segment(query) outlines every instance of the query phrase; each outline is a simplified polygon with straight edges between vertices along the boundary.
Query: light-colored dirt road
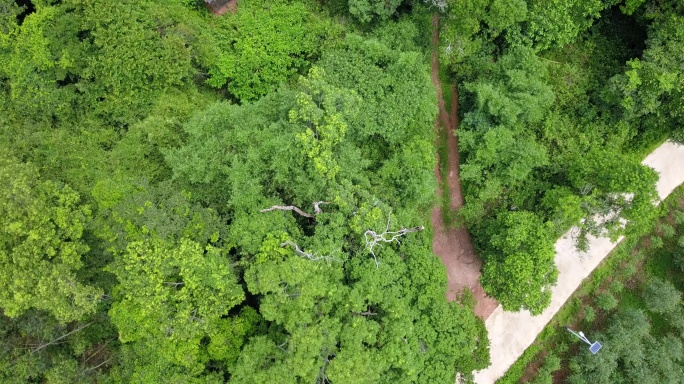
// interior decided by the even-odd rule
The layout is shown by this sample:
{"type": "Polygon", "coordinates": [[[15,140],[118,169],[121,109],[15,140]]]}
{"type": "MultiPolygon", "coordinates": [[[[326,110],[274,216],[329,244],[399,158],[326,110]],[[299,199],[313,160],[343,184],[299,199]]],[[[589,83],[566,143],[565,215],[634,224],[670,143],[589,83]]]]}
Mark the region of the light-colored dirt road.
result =
{"type": "MultiPolygon", "coordinates": [[[[585,278],[594,270],[616,245],[606,238],[591,238],[589,251],[585,253],[579,252],[575,249],[569,236],[570,231],[555,243],[556,252],[555,261],[559,271],[558,283],[552,290],[552,303],[540,316],[531,316],[528,311],[516,312],[504,312],[499,305],[485,323],[490,341],[491,367],[475,373],[475,382],[479,384],[491,384],[501,377],[532,343],[538,335],[585,278]]],[[[666,142],[649,155],[643,163],[659,172],[660,178],[656,185],[659,196],[664,200],[676,187],[684,182],[684,147],[666,142]]],[[[588,339],[592,339],[591,334],[587,332],[588,339]]]]}
{"type": "MultiPolygon", "coordinates": [[[[466,228],[446,228],[441,205],[433,208],[431,220],[433,228],[433,252],[438,255],[446,267],[448,280],[447,300],[455,300],[462,291],[467,288],[471,290],[476,301],[475,313],[485,320],[494,310],[498,304],[494,299],[487,296],[479,283],[480,271],[482,263],[474,250],[471,238],[466,228]]],[[[450,113],[446,109],[439,77],[438,42],[439,18],[436,14],[433,18],[433,34],[432,38],[433,48],[431,64],[432,81],[437,91],[439,111],[435,125],[435,133],[437,138],[446,133],[448,149],[447,168],[447,181],[449,188],[450,210],[459,210],[464,204],[459,175],[459,155],[457,138],[455,134],[458,127],[458,93],[455,85],[451,86],[452,103],[450,113]]],[[[435,170],[435,175],[441,187],[442,181],[438,161],[435,170]]],[[[440,188],[437,193],[443,193],[440,188]]]]}

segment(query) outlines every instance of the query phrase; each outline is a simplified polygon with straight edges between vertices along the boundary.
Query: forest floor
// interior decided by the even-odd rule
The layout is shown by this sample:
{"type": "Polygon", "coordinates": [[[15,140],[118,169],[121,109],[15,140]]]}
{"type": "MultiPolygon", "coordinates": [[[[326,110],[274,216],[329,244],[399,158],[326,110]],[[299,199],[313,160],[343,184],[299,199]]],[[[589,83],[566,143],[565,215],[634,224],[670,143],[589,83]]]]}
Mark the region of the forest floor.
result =
{"type": "MultiPolygon", "coordinates": [[[[448,282],[447,299],[451,301],[456,300],[466,288],[471,291],[476,303],[475,314],[486,320],[497,307],[498,302],[492,298],[487,296],[479,282],[479,278],[481,274],[482,261],[475,252],[470,235],[466,228],[462,225],[456,228],[447,227],[444,218],[445,210],[455,211],[461,208],[464,204],[459,175],[459,161],[458,142],[455,133],[458,127],[458,95],[455,83],[450,86],[451,98],[451,109],[449,113],[446,108],[439,76],[439,56],[437,51],[439,39],[439,15],[434,15],[433,20],[431,71],[432,82],[437,91],[439,111],[435,124],[435,132],[437,141],[445,135],[447,147],[446,186],[448,190],[449,205],[445,206],[439,204],[433,208],[431,218],[433,229],[433,252],[438,255],[446,267],[448,282]]],[[[439,151],[435,173],[438,183],[438,193],[441,203],[443,181],[440,169],[439,151]]]]}

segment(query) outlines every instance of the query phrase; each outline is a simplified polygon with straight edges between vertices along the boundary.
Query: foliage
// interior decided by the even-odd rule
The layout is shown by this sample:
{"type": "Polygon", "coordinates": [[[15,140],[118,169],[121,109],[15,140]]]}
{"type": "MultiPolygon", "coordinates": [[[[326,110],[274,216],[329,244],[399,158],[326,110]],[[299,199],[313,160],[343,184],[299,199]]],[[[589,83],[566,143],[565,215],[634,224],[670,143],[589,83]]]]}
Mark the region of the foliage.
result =
{"type": "Polygon", "coordinates": [[[661,314],[671,314],[682,304],[682,295],[672,283],[668,281],[654,278],[647,283],[643,293],[645,302],[648,309],[650,311],[661,314]]]}
{"type": "Polygon", "coordinates": [[[178,243],[169,243],[153,238],[147,241],[129,242],[126,252],[107,268],[117,276],[119,283],[114,292],[116,300],[109,313],[113,322],[119,330],[119,339],[124,343],[134,342],[145,345],[149,352],[157,355],[160,363],[167,361],[187,368],[189,372],[196,374],[202,371],[204,367],[197,364],[206,359],[202,340],[220,332],[223,327],[221,317],[227,315],[231,309],[244,300],[244,295],[225,257],[220,250],[210,245],[205,247],[193,241],[184,239],[178,243]]]}
{"type": "Polygon", "coordinates": [[[348,0],[349,8],[349,12],[362,23],[366,23],[372,20],[377,19],[383,20],[388,18],[394,14],[397,8],[404,0],[348,0]]]}
{"type": "Polygon", "coordinates": [[[609,311],[613,309],[617,306],[618,300],[610,293],[606,292],[597,296],[596,301],[596,305],[600,308],[605,311],[609,311]]]}
{"type": "MultiPolygon", "coordinates": [[[[558,273],[553,264],[553,238],[579,223],[581,234],[642,234],[654,216],[656,174],[640,165],[640,155],[666,135],[680,137],[681,7],[674,2],[616,1],[469,0],[465,1],[382,1],[244,0],[236,13],[214,18],[199,2],[186,0],[77,0],[18,2],[0,0],[0,312],[0,382],[237,382],[341,382],[396,383],[453,382],[457,371],[470,381],[470,372],[489,365],[486,329],[468,301],[447,303],[445,269],[432,252],[428,213],[435,201],[434,119],[437,112],[436,93],[429,76],[431,12],[440,12],[440,57],[450,68],[439,77],[457,82],[460,99],[461,174],[466,205],[458,214],[468,226],[485,261],[483,286],[509,309],[542,312],[558,273]],[[400,233],[389,242],[371,246],[369,234],[400,233]],[[296,205],[305,215],[278,209],[260,212],[275,205],[296,205]]],[[[677,291],[653,285],[646,295],[663,295],[646,315],[656,339],[683,329],[677,291]]],[[[551,357],[541,380],[547,380],[557,365],[551,357]]],[[[635,343],[651,349],[653,342],[645,336],[635,343]]],[[[665,238],[662,253],[676,249],[665,238]]],[[[667,381],[664,367],[652,376],[667,381]]],[[[628,264],[622,271],[643,272],[628,264]]]]}
{"type": "Polygon", "coordinates": [[[190,80],[199,64],[206,65],[211,54],[202,45],[190,43],[195,41],[197,33],[191,27],[196,20],[183,8],[169,4],[161,7],[150,1],[131,1],[111,2],[95,0],[85,1],[71,0],[58,5],[39,5],[35,13],[28,14],[19,28],[10,33],[17,36],[2,44],[2,71],[0,77],[6,80],[7,109],[11,115],[18,119],[49,121],[54,118],[70,122],[86,110],[115,124],[126,125],[141,117],[154,98],[166,89],[183,86],[190,80]]]}
{"type": "Polygon", "coordinates": [[[17,317],[31,308],[48,311],[63,323],[77,320],[93,312],[102,293],[99,289],[82,283],[76,276],[90,247],[80,240],[91,216],[90,207],[80,204],[78,194],[67,186],[50,181],[41,180],[40,175],[34,165],[22,163],[10,157],[1,157],[0,162],[0,241],[0,285],[0,304],[7,316],[17,317]]]}
{"type": "MultiPolygon", "coordinates": [[[[678,246],[675,239],[666,239],[663,248],[655,249],[651,246],[649,233],[638,238],[627,236],[582,285],[554,317],[526,352],[505,375],[507,382],[517,382],[523,376],[523,372],[530,373],[544,357],[543,351],[555,350],[561,358],[562,367],[560,375],[570,374],[571,378],[564,381],[581,383],[600,382],[592,376],[597,372],[610,372],[610,378],[602,382],[632,382],[641,380],[645,377],[653,377],[664,382],[677,382],[681,363],[671,361],[682,358],[675,349],[674,355],[661,358],[663,343],[673,347],[682,342],[682,306],[677,306],[667,314],[655,313],[649,310],[651,297],[646,297],[643,292],[655,279],[657,286],[680,286],[682,279],[680,274],[671,268],[674,257],[670,252],[678,246]],[[608,291],[614,292],[619,300],[615,310],[604,311],[598,306],[592,311],[602,320],[591,325],[589,339],[601,342],[604,348],[596,355],[592,355],[571,335],[562,329],[566,325],[587,331],[586,324],[582,326],[582,319],[590,307],[585,304],[593,300],[596,305],[608,291]],[[643,338],[629,336],[625,328],[643,322],[644,318],[650,325],[647,336],[643,338]],[[609,329],[620,330],[621,336],[615,340],[607,333],[609,329]],[[669,376],[670,368],[662,368],[662,364],[671,366],[674,374],[669,376]],[[580,349],[568,347],[568,343],[579,345],[580,349]],[[624,274],[627,268],[639,273],[624,274]],[[610,367],[617,358],[617,370],[610,367]],[[592,368],[585,370],[584,364],[588,362],[592,368]],[[658,370],[669,374],[660,375],[658,370]]],[[[681,198],[684,187],[680,186],[662,203],[664,217],[651,227],[652,233],[657,234],[661,225],[670,222],[683,207],[681,198]]],[[[678,302],[682,293],[669,287],[669,293],[661,292],[666,296],[678,302]]],[[[540,368],[538,376],[546,376],[540,368]]],[[[681,231],[681,224],[677,224],[676,231],[681,231]]]]}
{"type": "Polygon", "coordinates": [[[609,321],[609,326],[606,331],[595,337],[602,341],[603,346],[601,353],[594,355],[584,349],[570,363],[572,374],[568,379],[568,383],[583,383],[587,382],[598,383],[631,382],[650,380],[666,383],[674,383],[680,380],[684,373],[681,368],[682,350],[682,343],[680,339],[672,335],[667,335],[656,337],[651,335],[651,325],[645,313],[631,309],[613,315],[609,321]],[[629,367],[623,370],[619,367],[629,367]]]}
{"type": "Polygon", "coordinates": [[[377,40],[352,35],[339,47],[330,51],[294,86],[241,106],[219,102],[196,114],[184,127],[189,137],[183,147],[167,150],[166,159],[173,168],[175,179],[194,193],[197,198],[232,218],[227,237],[244,268],[244,281],[249,294],[258,297],[256,306],[271,330],[251,337],[229,371],[234,382],[261,382],[276,374],[285,382],[328,380],[335,382],[417,382],[454,380],[455,369],[465,372],[486,365],[488,359],[482,323],[475,318],[470,307],[444,301],[444,277],[436,279],[442,268],[418,234],[406,236],[399,247],[389,244],[374,249],[377,265],[370,254],[363,234],[368,230],[393,230],[398,222],[408,226],[416,220],[408,213],[417,207],[427,207],[425,194],[431,194],[433,178],[430,134],[434,109],[434,95],[418,54],[395,51],[377,40]],[[314,201],[327,201],[312,220],[287,212],[257,212],[270,206],[292,204],[309,212],[314,201]]]}
{"type": "MultiPolygon", "coordinates": [[[[653,170],[625,156],[605,151],[598,151],[586,154],[581,160],[578,159],[570,170],[569,177],[574,187],[581,191],[585,196],[583,203],[583,209],[589,216],[581,225],[582,232],[597,235],[604,233],[614,239],[623,232],[622,219],[631,220],[637,223],[655,215],[654,203],[657,197],[655,186],[657,175],[653,170]]],[[[580,247],[584,247],[584,243],[580,242],[580,247]]]]}
{"type": "Polygon", "coordinates": [[[528,17],[523,21],[518,29],[511,28],[509,40],[518,43],[530,43],[540,50],[549,48],[552,44],[560,46],[565,45],[573,41],[579,33],[589,28],[595,19],[599,18],[600,12],[618,3],[614,0],[596,0],[588,1],[566,0],[545,1],[541,0],[532,0],[527,2],[528,17]]]}
{"type": "Polygon", "coordinates": [[[530,384],[553,384],[553,373],[561,368],[561,360],[555,353],[550,353],[545,359],[544,363],[532,381],[530,381],[530,384]]]}
{"type": "Polygon", "coordinates": [[[596,311],[593,307],[588,306],[584,307],[584,321],[590,324],[594,322],[596,318],[596,311]]]}
{"type": "Polygon", "coordinates": [[[461,176],[465,189],[466,207],[463,214],[472,225],[480,221],[492,209],[506,202],[501,200],[504,191],[517,188],[538,167],[544,166],[548,161],[546,151],[524,127],[542,120],[553,101],[554,96],[550,88],[543,79],[545,75],[545,67],[529,49],[518,49],[503,56],[492,69],[492,75],[474,82],[466,83],[465,89],[474,94],[476,108],[465,115],[462,125],[463,129],[458,133],[465,159],[461,168],[461,176]]]}
{"type": "Polygon", "coordinates": [[[240,5],[240,12],[234,15],[228,16],[226,29],[236,31],[225,37],[226,41],[220,42],[225,47],[217,60],[216,67],[212,68],[208,84],[217,88],[227,85],[228,91],[240,101],[252,101],[275,90],[296,73],[307,67],[312,59],[319,53],[321,43],[326,37],[329,27],[313,13],[303,3],[282,1],[246,2],[240,5]]]}
{"type": "Polygon", "coordinates": [[[533,213],[520,211],[500,214],[491,225],[498,233],[491,235],[491,248],[486,251],[485,255],[486,261],[481,279],[482,286],[488,294],[497,297],[506,310],[514,310],[527,309],[533,314],[540,314],[548,305],[551,298],[550,287],[555,284],[558,272],[554,263],[554,253],[553,241],[547,229],[533,213]]]}
{"type": "Polygon", "coordinates": [[[617,75],[611,80],[616,94],[621,96],[619,102],[627,119],[637,122],[645,136],[652,132],[664,132],[675,141],[682,141],[682,130],[678,128],[682,120],[679,111],[681,98],[679,94],[682,82],[680,59],[684,51],[681,41],[682,32],[681,25],[683,12],[680,6],[666,2],[661,4],[650,4],[646,7],[641,7],[637,13],[634,4],[626,4],[626,11],[639,14],[652,22],[648,25],[648,37],[646,41],[646,48],[641,56],[628,61],[624,73],[617,75]]]}
{"type": "Polygon", "coordinates": [[[24,383],[48,378],[52,382],[89,383],[96,379],[98,364],[106,367],[113,347],[116,343],[112,337],[111,327],[106,320],[106,316],[95,315],[84,318],[84,322],[73,322],[69,324],[61,324],[51,315],[43,311],[29,310],[16,318],[0,317],[0,348],[3,352],[0,356],[0,381],[7,383],[24,383]]]}

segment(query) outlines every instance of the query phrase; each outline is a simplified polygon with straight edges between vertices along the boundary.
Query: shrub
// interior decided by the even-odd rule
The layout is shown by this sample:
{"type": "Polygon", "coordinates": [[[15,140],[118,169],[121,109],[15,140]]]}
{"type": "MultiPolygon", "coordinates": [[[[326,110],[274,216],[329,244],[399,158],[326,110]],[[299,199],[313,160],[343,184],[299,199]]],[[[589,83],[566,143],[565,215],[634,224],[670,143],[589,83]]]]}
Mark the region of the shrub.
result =
{"type": "Polygon", "coordinates": [[[664,243],[662,238],[655,235],[653,235],[650,237],[651,243],[651,248],[655,249],[659,249],[663,247],[664,243]]]}
{"type": "Polygon", "coordinates": [[[610,292],[615,295],[620,294],[624,289],[624,285],[622,282],[615,280],[617,281],[614,281],[610,284],[609,289],[610,292]]]}
{"type": "Polygon", "coordinates": [[[625,278],[629,278],[633,276],[636,273],[637,269],[635,265],[633,264],[627,264],[622,271],[622,273],[625,278]]]}
{"type": "Polygon", "coordinates": [[[684,211],[676,211],[674,214],[674,219],[676,224],[680,224],[678,225],[684,224],[684,211]]]}
{"type": "Polygon", "coordinates": [[[665,223],[661,224],[660,229],[664,238],[671,238],[675,235],[675,231],[674,227],[669,224],[665,223]]]}
{"type": "Polygon", "coordinates": [[[684,248],[680,247],[677,247],[673,252],[672,258],[674,264],[679,270],[684,272],[684,248]]]}
{"type": "Polygon", "coordinates": [[[678,243],[677,243],[680,248],[684,248],[684,236],[682,236],[678,239],[678,243]]]}
{"type": "Polygon", "coordinates": [[[611,310],[617,307],[618,301],[610,292],[600,293],[596,299],[595,302],[598,307],[605,311],[611,310]]]}
{"type": "Polygon", "coordinates": [[[595,320],[596,316],[596,312],[593,307],[587,306],[584,309],[585,321],[589,322],[587,323],[591,323],[595,320]]]}
{"type": "Polygon", "coordinates": [[[561,361],[559,357],[551,352],[546,358],[543,365],[540,368],[535,378],[530,381],[530,384],[553,384],[553,373],[561,368],[561,361]]]}

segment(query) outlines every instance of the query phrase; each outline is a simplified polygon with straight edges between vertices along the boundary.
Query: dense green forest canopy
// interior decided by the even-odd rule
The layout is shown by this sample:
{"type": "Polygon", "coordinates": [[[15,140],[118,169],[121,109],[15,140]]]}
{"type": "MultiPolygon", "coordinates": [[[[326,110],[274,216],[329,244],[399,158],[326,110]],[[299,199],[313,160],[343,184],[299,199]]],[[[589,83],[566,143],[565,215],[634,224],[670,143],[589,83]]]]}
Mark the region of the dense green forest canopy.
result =
{"type": "Polygon", "coordinates": [[[441,76],[457,82],[461,95],[462,178],[467,206],[458,215],[472,232],[485,263],[482,285],[510,311],[525,308],[537,314],[549,303],[548,287],[554,283],[553,240],[573,224],[581,224],[580,247],[586,234],[638,232],[653,214],[655,173],[639,165],[643,152],[667,137],[683,140],[681,107],[684,10],[674,1],[561,1],[277,0],[240,0],[237,12],[215,17],[195,0],[0,0],[0,380],[4,382],[211,383],[453,383],[457,371],[466,376],[489,363],[486,332],[467,297],[447,303],[445,269],[432,252],[429,213],[436,200],[434,121],[438,105],[428,63],[433,13],[439,13],[441,76]],[[634,222],[624,230],[620,218],[634,222]]]}

